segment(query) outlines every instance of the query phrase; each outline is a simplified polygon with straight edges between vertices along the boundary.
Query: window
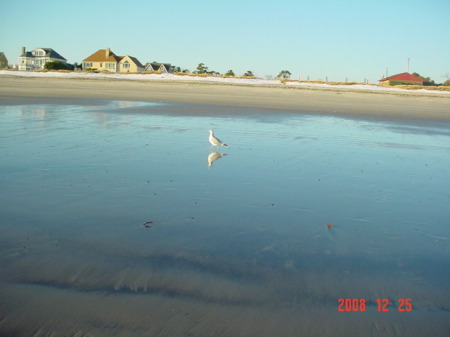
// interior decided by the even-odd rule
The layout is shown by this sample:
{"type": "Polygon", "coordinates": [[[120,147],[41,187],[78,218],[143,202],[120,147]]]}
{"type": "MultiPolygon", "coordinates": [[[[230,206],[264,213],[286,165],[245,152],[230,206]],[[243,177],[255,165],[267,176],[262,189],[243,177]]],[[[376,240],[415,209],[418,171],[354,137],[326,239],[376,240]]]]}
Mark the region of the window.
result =
{"type": "Polygon", "coordinates": [[[128,61],[125,61],[123,64],[123,68],[125,69],[129,69],[130,67],[130,65],[128,61]]]}

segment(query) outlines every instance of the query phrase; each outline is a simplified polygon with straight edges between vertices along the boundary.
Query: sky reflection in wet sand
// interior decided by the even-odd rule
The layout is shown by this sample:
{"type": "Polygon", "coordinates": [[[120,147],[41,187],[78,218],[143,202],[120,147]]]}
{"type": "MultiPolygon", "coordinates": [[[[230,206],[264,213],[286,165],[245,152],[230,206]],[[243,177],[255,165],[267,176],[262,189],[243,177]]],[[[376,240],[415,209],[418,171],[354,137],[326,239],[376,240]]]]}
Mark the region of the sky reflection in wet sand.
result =
{"type": "Polygon", "coordinates": [[[226,116],[226,107],[211,107],[211,116],[194,116],[197,106],[118,101],[92,101],[92,105],[38,105],[2,106],[0,110],[1,185],[0,267],[0,332],[42,336],[53,331],[66,334],[89,333],[96,336],[125,335],[172,335],[271,336],[310,334],[324,336],[447,335],[450,300],[448,259],[449,255],[450,133],[448,125],[435,128],[328,117],[245,111],[241,115],[226,116]],[[365,312],[338,312],[338,298],[365,298],[368,304],[365,312]],[[211,129],[229,146],[212,155],[207,130],[211,129]],[[412,312],[397,312],[399,298],[413,298],[412,312]],[[377,312],[377,298],[389,298],[389,312],[377,312]],[[186,116],[169,113],[171,109],[185,109],[186,116]]]}

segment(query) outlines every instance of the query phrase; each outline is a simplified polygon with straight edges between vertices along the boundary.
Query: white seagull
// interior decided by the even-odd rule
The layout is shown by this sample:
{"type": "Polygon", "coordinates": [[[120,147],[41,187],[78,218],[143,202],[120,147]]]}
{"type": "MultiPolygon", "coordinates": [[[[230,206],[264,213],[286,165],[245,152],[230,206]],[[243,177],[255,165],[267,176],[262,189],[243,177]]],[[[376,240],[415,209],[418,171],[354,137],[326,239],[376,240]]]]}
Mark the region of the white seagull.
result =
{"type": "Polygon", "coordinates": [[[212,146],[210,147],[214,146],[218,147],[219,146],[228,146],[228,145],[224,143],[220,140],[214,136],[214,132],[213,130],[209,130],[209,142],[210,142],[212,146]]]}

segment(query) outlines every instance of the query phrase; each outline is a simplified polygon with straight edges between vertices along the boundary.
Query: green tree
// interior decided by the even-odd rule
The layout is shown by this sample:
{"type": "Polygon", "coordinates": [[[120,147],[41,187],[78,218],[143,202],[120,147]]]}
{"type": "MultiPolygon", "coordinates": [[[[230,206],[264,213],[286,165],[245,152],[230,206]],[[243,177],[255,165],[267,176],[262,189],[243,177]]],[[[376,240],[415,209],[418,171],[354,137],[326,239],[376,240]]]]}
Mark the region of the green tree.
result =
{"type": "Polygon", "coordinates": [[[204,63],[200,63],[197,67],[197,69],[196,73],[200,74],[207,73],[208,73],[208,67],[205,66],[204,63]]]}
{"type": "Polygon", "coordinates": [[[248,70],[243,76],[250,77],[254,77],[254,73],[253,75],[252,71],[248,70]]]}
{"type": "Polygon", "coordinates": [[[446,73],[446,74],[442,76],[445,80],[444,83],[441,84],[445,86],[450,86],[450,73],[446,73]]]}
{"type": "Polygon", "coordinates": [[[286,79],[290,78],[291,74],[288,70],[282,70],[277,76],[277,78],[282,78],[286,79]]]}
{"type": "Polygon", "coordinates": [[[66,65],[66,64],[62,63],[64,62],[58,61],[48,61],[50,62],[46,62],[44,66],[44,69],[51,70],[68,69],[66,65]]]}
{"type": "Polygon", "coordinates": [[[416,72],[415,72],[411,75],[413,75],[420,78],[424,80],[424,81],[423,85],[426,86],[432,86],[436,85],[434,81],[435,80],[431,80],[430,77],[424,77],[419,74],[416,72]]]}
{"type": "Polygon", "coordinates": [[[235,72],[234,74],[233,70],[228,70],[228,71],[225,75],[225,76],[230,77],[234,77],[235,76],[235,72]]]}
{"type": "Polygon", "coordinates": [[[220,73],[216,71],[212,70],[209,70],[207,66],[204,65],[204,63],[200,63],[197,67],[196,71],[193,73],[200,74],[216,75],[220,75],[220,73]]]}

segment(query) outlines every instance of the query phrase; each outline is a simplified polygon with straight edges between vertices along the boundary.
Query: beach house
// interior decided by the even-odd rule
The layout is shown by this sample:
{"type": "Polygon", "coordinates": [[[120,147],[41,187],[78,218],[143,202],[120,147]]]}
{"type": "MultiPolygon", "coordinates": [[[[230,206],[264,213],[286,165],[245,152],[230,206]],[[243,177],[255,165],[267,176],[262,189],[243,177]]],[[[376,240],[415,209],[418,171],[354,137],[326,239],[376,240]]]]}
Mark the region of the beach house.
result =
{"type": "Polygon", "coordinates": [[[147,63],[145,66],[145,71],[148,72],[168,73],[173,73],[173,67],[168,63],[164,63],[150,62],[152,63],[147,63]]]}
{"type": "Polygon", "coordinates": [[[59,61],[67,65],[67,60],[54,50],[50,48],[37,48],[31,51],[26,51],[26,47],[22,47],[22,52],[18,59],[18,70],[35,70],[44,69],[45,63],[52,61],[59,61]]]}
{"type": "Polygon", "coordinates": [[[109,48],[101,49],[97,51],[93,54],[83,60],[82,66],[83,70],[92,69],[108,72],[115,73],[128,73],[126,72],[134,73],[143,72],[145,68],[139,61],[137,58],[130,56],[118,56],[113,53],[109,48]]]}
{"type": "Polygon", "coordinates": [[[2,52],[0,52],[0,69],[3,68],[7,68],[8,66],[8,61],[4,53],[2,52]]]}
{"type": "Polygon", "coordinates": [[[405,72],[388,77],[380,79],[379,81],[381,86],[385,86],[404,85],[423,85],[424,81],[423,79],[413,75],[407,72],[405,72]]]}

